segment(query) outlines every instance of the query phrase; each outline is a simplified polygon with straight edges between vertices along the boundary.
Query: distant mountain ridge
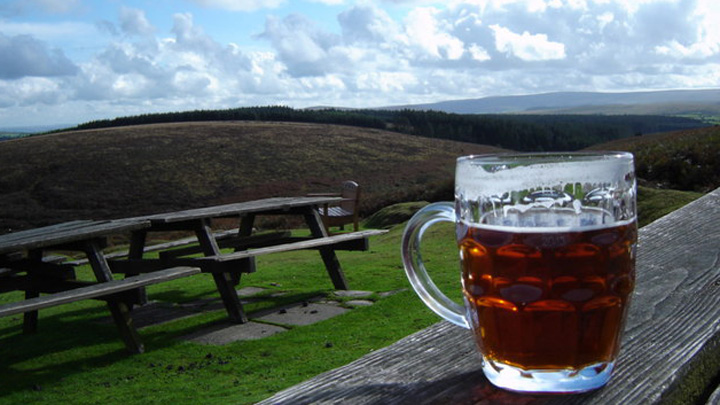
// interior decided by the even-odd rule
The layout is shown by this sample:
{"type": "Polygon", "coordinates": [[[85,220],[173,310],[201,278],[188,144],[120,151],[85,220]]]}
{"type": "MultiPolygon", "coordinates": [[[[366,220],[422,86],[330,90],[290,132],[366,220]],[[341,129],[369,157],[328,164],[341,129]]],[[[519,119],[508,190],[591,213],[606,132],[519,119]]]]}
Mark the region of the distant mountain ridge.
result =
{"type": "MultiPolygon", "coordinates": [[[[528,95],[504,96],[496,96],[474,99],[451,100],[433,103],[402,105],[381,107],[390,110],[408,109],[419,110],[432,110],[462,114],[490,114],[513,113],[555,113],[616,114],[620,113],[634,114],[633,110],[624,110],[617,106],[657,106],[652,111],[667,111],[674,114],[698,111],[713,114],[720,114],[720,89],[707,89],[705,90],[680,90],[612,93],[590,92],[559,92],[528,95]]],[[[641,111],[648,111],[647,107],[641,111]]]]}

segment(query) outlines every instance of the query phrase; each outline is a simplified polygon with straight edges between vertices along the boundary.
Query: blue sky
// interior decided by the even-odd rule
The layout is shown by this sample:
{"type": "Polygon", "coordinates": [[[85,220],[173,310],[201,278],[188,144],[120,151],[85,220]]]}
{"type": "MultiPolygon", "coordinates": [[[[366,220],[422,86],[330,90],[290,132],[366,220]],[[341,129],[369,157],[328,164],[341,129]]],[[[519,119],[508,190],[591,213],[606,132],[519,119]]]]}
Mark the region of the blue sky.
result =
{"type": "Polygon", "coordinates": [[[0,127],[69,124],[142,113],[264,105],[370,107],[505,95],[530,94],[558,91],[630,91],[720,88],[720,2],[709,0],[454,0],[440,2],[424,0],[133,0],[0,0],[0,127]]]}

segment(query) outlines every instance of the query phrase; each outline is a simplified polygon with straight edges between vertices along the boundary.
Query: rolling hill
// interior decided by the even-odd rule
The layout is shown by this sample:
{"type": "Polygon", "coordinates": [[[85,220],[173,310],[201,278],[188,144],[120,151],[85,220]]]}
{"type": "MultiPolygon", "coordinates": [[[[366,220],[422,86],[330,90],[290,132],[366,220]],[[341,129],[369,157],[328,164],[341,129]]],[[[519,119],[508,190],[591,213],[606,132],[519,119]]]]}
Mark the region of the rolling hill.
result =
{"type": "MultiPolygon", "coordinates": [[[[77,219],[103,219],[124,217],[275,196],[302,195],[307,193],[336,191],[343,180],[354,179],[363,186],[362,213],[364,217],[394,203],[423,200],[447,200],[452,198],[454,161],[460,155],[499,152],[500,148],[403,134],[376,129],[326,124],[256,121],[223,121],[152,124],[67,132],[2,141],[0,147],[0,233],[77,219]]],[[[720,126],[632,137],[593,146],[589,149],[626,150],[635,153],[638,175],[644,184],[659,188],[706,192],[720,186],[720,126]]]]}
{"type": "Polygon", "coordinates": [[[394,202],[420,199],[451,198],[454,160],[459,155],[494,152],[501,149],[486,146],[425,138],[374,129],[324,124],[225,121],[218,122],[155,124],[69,132],[3,141],[0,147],[0,233],[82,218],[99,219],[125,217],[214,204],[250,200],[265,197],[336,191],[343,180],[354,179],[363,186],[362,211],[368,213],[394,202]]]}
{"type": "Polygon", "coordinates": [[[711,127],[697,129],[645,135],[640,137],[626,138],[592,146],[589,150],[622,150],[631,152],[635,155],[637,176],[642,179],[658,187],[689,191],[707,192],[720,186],[720,126],[716,125],[711,127]]]}
{"type": "Polygon", "coordinates": [[[530,113],[537,114],[608,114],[689,115],[720,116],[720,89],[708,89],[706,90],[686,90],[608,93],[592,92],[561,92],[527,95],[485,97],[476,99],[452,100],[442,102],[385,107],[394,110],[400,109],[431,110],[462,114],[530,113]]]}

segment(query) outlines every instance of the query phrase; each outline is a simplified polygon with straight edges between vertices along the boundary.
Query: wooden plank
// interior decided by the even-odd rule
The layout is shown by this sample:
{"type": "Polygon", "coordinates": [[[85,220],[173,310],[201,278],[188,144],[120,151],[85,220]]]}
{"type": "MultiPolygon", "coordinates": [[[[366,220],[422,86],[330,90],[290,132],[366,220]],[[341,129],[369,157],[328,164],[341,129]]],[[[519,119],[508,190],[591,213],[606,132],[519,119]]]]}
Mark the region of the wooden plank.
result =
{"type": "MultiPolygon", "coordinates": [[[[128,258],[134,260],[143,258],[147,236],[147,229],[141,229],[131,232],[130,246],[128,252],[128,258]]],[[[147,293],[145,288],[140,288],[136,290],[138,300],[135,304],[144,305],[148,303],[147,293]]],[[[140,274],[140,272],[128,272],[126,277],[140,274]]],[[[105,255],[106,259],[107,261],[107,255],[105,255]]]]}
{"type": "MultiPolygon", "coordinates": [[[[319,252],[325,266],[327,272],[332,282],[335,289],[340,290],[348,290],[349,286],[346,279],[338,258],[331,244],[319,244],[319,252]]],[[[326,238],[330,239],[326,226],[321,218],[318,210],[312,209],[304,214],[305,221],[313,237],[318,238],[315,240],[321,240],[326,238]]],[[[352,234],[344,234],[344,236],[352,237],[352,234]]]]}
{"type": "Polygon", "coordinates": [[[37,249],[77,242],[79,240],[102,237],[111,234],[135,230],[151,226],[149,221],[140,219],[126,219],[122,220],[94,221],[77,221],[12,233],[0,236],[0,254],[13,251],[37,249]]]}
{"type": "MultiPolygon", "coordinates": [[[[23,333],[28,334],[36,332],[38,321],[38,311],[29,311],[24,313],[23,314],[23,333]]],[[[37,277],[32,273],[27,273],[27,284],[24,290],[25,294],[25,299],[32,299],[40,296],[40,292],[36,286],[36,281],[37,277]]],[[[30,260],[41,261],[43,252],[40,250],[31,250],[27,253],[30,260]]]]}
{"type": "MultiPolygon", "coordinates": [[[[220,237],[217,233],[212,234],[220,248],[234,248],[239,250],[243,250],[271,245],[280,243],[290,236],[290,232],[273,232],[269,233],[242,237],[235,235],[222,234],[220,237]]],[[[160,257],[164,259],[185,256],[202,252],[201,246],[188,246],[188,247],[164,251],[160,253],[160,257]]],[[[192,239],[196,242],[196,237],[192,239]]]]}
{"type": "Polygon", "coordinates": [[[495,388],[485,379],[480,368],[479,357],[468,331],[445,322],[441,322],[349,364],[318,376],[279,393],[258,404],[331,404],[342,403],[365,404],[474,404],[478,403],[613,404],[702,403],[711,395],[720,376],[720,247],[720,188],[700,199],[641,229],[639,236],[636,288],[622,341],[622,348],[614,376],[606,387],[585,394],[552,396],[519,395],[495,388]]]}
{"type": "Polygon", "coordinates": [[[339,197],[278,197],[230,204],[186,210],[171,212],[143,217],[151,221],[155,226],[177,222],[188,221],[206,218],[218,218],[228,216],[240,216],[253,213],[261,213],[265,214],[272,211],[282,212],[291,210],[292,208],[320,205],[341,200],[339,197]]]}
{"type": "Polygon", "coordinates": [[[203,273],[252,273],[256,271],[255,257],[244,257],[231,260],[218,261],[217,256],[212,256],[212,259],[206,259],[199,257],[187,257],[163,259],[150,259],[134,260],[130,259],[116,260],[108,261],[113,273],[117,274],[144,273],[151,273],[172,266],[187,266],[200,268],[203,273]]]}
{"type": "Polygon", "coordinates": [[[26,300],[0,306],[0,317],[22,313],[28,311],[37,310],[63,304],[107,295],[184,277],[200,273],[200,269],[189,267],[177,267],[150,273],[148,273],[120,280],[98,283],[89,286],[42,296],[26,300]]]}
{"type": "Polygon", "coordinates": [[[23,239],[25,238],[48,233],[66,231],[83,227],[95,222],[91,220],[75,220],[46,226],[37,228],[33,228],[25,230],[12,232],[6,234],[0,235],[0,242],[10,241],[18,239],[23,239]]]}
{"type": "MultiPolygon", "coordinates": [[[[230,321],[237,323],[244,323],[248,322],[248,318],[244,310],[241,302],[234,287],[238,278],[233,276],[230,272],[213,272],[212,275],[218,291],[228,314],[230,321]]],[[[204,255],[209,256],[219,255],[221,252],[216,240],[213,236],[211,226],[210,218],[206,218],[199,221],[198,225],[195,230],[198,242],[203,251],[204,255]]]]}
{"type": "Polygon", "coordinates": [[[203,261],[203,260],[220,262],[235,260],[241,258],[253,257],[268,254],[286,252],[296,250],[320,248],[319,247],[345,243],[349,241],[366,238],[370,236],[378,235],[388,232],[384,230],[365,230],[363,231],[353,232],[317,238],[304,239],[298,242],[294,242],[241,251],[220,255],[194,258],[194,260],[203,261]]]}

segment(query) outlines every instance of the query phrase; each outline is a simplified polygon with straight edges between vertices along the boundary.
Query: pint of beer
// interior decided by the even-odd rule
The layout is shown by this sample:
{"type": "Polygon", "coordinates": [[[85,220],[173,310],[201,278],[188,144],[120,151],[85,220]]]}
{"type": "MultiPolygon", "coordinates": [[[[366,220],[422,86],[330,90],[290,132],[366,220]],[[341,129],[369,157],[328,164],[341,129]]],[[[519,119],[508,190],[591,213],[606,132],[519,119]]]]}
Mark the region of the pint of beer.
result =
{"type": "Polygon", "coordinates": [[[634,284],[634,266],[637,235],[636,214],[636,188],[632,154],[614,153],[565,153],[470,156],[457,159],[455,202],[431,204],[420,211],[409,221],[403,237],[403,259],[410,282],[426,304],[442,317],[456,324],[472,329],[481,357],[483,371],[492,383],[502,388],[522,392],[582,392],[601,387],[610,378],[619,349],[620,337],[634,284]],[[441,221],[455,222],[462,271],[463,307],[449,300],[430,280],[419,253],[422,235],[429,225],[441,221]]]}

